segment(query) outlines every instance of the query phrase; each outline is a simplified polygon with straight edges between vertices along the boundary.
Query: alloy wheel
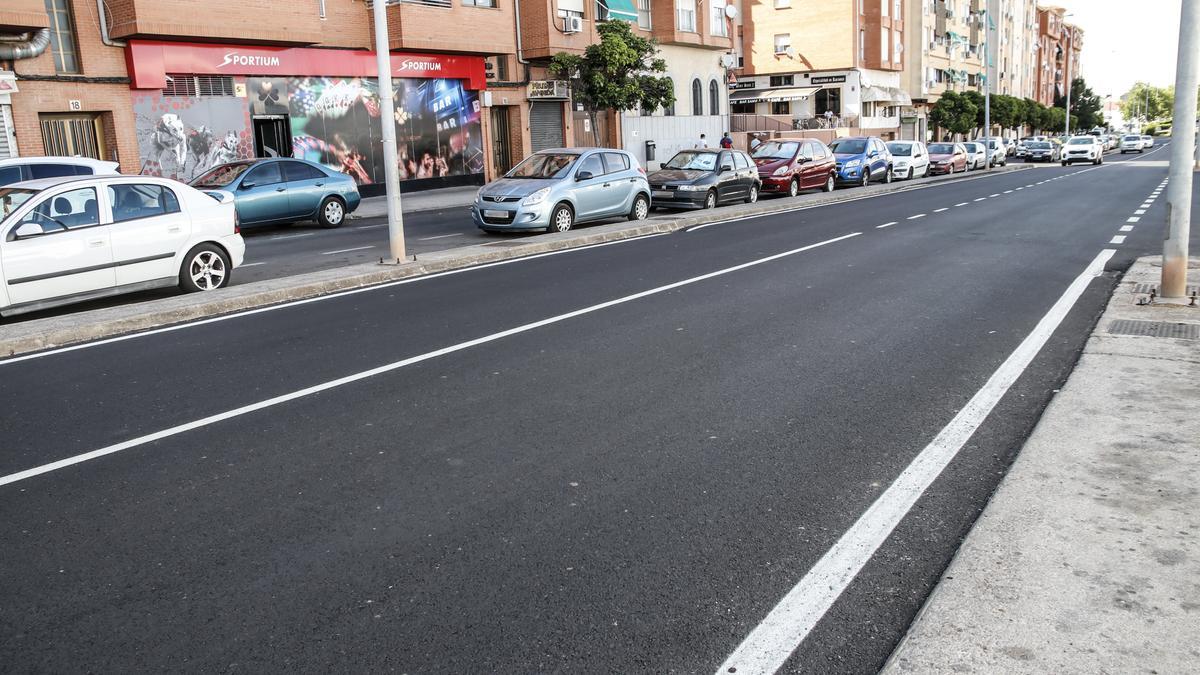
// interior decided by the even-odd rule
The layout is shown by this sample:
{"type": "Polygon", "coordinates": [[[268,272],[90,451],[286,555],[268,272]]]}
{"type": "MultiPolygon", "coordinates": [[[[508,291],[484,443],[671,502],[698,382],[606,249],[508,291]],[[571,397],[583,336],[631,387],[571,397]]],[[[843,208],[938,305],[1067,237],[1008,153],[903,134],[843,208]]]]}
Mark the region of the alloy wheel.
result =
{"type": "Polygon", "coordinates": [[[326,221],[331,225],[337,225],[341,223],[344,217],[344,208],[340,202],[336,200],[330,200],[326,205],[323,212],[326,221]]]}
{"type": "Polygon", "coordinates": [[[189,275],[197,288],[203,291],[213,290],[220,287],[223,283],[226,275],[225,262],[216,252],[206,250],[200,252],[195,255],[189,265],[189,275]]]}

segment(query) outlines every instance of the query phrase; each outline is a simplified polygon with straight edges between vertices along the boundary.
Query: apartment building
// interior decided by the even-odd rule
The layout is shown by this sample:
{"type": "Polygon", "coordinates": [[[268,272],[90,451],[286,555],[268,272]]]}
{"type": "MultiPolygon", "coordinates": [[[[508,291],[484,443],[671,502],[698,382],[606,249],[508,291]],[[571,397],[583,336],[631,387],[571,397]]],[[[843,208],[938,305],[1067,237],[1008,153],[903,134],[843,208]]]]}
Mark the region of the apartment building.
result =
{"type": "Polygon", "coordinates": [[[988,70],[993,92],[1021,98],[1033,98],[1035,94],[1038,45],[1038,16],[1036,0],[987,0],[988,12],[992,20],[992,59],[988,70]]]}
{"type": "Polygon", "coordinates": [[[928,112],[946,91],[959,92],[982,89],[985,65],[983,57],[986,19],[983,15],[984,0],[909,0],[907,11],[906,59],[903,72],[903,85],[911,96],[912,104],[901,111],[901,137],[908,139],[928,140],[932,131],[928,122],[928,112]]]}
{"type": "Polygon", "coordinates": [[[913,103],[903,86],[901,75],[908,57],[905,47],[906,4],[922,0],[825,0],[815,3],[802,0],[773,0],[745,4],[740,40],[742,65],[730,94],[731,112],[747,126],[763,127],[762,130],[815,129],[831,126],[853,133],[877,134],[890,139],[900,134],[900,109],[913,103]]]}
{"type": "Polygon", "coordinates": [[[1038,35],[1036,99],[1045,106],[1054,105],[1056,98],[1065,95],[1067,83],[1081,75],[1080,60],[1083,44],[1083,30],[1065,21],[1066,11],[1058,7],[1038,7],[1038,35]]]}

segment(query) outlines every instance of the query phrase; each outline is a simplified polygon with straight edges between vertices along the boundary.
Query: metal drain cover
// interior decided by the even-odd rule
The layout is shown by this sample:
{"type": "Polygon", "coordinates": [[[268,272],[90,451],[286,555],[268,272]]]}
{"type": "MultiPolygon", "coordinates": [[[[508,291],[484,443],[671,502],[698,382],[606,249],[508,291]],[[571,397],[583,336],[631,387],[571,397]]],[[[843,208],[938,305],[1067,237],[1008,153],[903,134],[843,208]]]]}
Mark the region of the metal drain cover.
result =
{"type": "MultiPolygon", "coordinates": [[[[1133,292],[1136,294],[1149,294],[1152,290],[1157,292],[1158,284],[1148,283],[1139,283],[1134,285],[1133,292]]],[[[1185,294],[1189,296],[1199,292],[1197,287],[1193,286],[1188,286],[1185,294]]]]}
{"type": "Polygon", "coordinates": [[[1129,320],[1115,320],[1108,326],[1108,333],[1114,334],[1185,339],[1200,339],[1200,324],[1192,324],[1129,320]]]}

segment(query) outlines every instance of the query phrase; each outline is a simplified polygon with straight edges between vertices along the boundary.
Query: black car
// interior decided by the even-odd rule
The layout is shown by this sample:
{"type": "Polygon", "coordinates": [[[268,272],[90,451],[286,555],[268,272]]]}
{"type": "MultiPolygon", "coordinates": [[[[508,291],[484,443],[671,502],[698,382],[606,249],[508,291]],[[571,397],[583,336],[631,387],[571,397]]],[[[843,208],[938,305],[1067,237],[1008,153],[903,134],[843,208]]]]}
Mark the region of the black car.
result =
{"type": "Polygon", "coordinates": [[[652,193],[652,204],[656,207],[689,208],[713,208],[719,204],[733,201],[756,202],[761,186],[755,163],[742,151],[723,149],[694,149],[680,151],[659,170],[651,173],[648,177],[652,193]]]}

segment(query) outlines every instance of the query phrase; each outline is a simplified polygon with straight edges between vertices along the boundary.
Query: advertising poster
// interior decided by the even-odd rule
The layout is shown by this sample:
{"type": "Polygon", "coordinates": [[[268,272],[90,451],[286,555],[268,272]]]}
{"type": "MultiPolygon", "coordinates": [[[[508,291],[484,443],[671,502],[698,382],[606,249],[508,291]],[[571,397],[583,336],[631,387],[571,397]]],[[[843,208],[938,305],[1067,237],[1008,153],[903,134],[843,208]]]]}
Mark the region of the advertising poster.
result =
{"type": "Polygon", "coordinates": [[[253,145],[244,100],[233,97],[190,97],[164,96],[159,92],[133,94],[139,152],[142,160],[141,174],[159,176],[187,182],[219,164],[251,157],[253,145]]]}

